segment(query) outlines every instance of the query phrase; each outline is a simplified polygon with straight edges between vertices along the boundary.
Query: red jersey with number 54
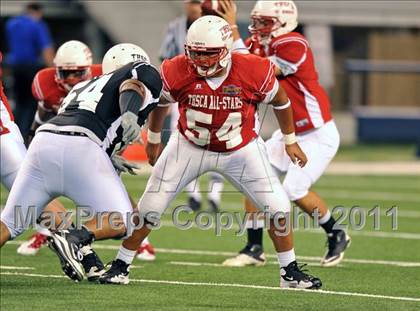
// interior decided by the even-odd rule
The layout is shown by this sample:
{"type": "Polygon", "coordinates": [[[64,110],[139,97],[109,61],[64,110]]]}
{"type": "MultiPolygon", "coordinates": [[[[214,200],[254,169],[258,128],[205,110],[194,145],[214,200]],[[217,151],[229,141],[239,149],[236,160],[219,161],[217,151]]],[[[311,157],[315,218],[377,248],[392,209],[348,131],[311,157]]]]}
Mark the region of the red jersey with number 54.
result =
{"type": "MultiPolygon", "coordinates": [[[[38,105],[45,110],[56,113],[61,104],[63,99],[68,95],[68,91],[61,87],[56,81],[56,70],[54,67],[50,67],[40,70],[35,76],[32,85],[32,93],[35,99],[38,100],[38,105]]],[[[91,72],[93,78],[102,74],[102,66],[97,64],[91,66],[91,72]]]]}
{"type": "Polygon", "coordinates": [[[246,55],[233,53],[231,65],[225,77],[213,78],[203,78],[192,72],[185,54],[163,62],[161,68],[161,73],[164,84],[164,96],[171,101],[178,102],[180,116],[178,122],[178,129],[182,135],[192,143],[196,145],[215,152],[228,152],[236,150],[246,145],[257,136],[255,129],[255,116],[257,105],[263,102],[269,102],[277,92],[279,85],[275,77],[274,68],[269,60],[253,55],[246,55]]]}

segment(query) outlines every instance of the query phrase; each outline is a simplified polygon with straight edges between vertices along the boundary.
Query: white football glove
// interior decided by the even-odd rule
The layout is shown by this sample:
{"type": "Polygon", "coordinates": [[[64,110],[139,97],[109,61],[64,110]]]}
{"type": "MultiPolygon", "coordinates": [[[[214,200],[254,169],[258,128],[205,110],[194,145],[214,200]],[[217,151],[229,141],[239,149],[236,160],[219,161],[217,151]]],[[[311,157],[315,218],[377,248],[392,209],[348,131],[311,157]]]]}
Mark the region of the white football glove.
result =
{"type": "Polygon", "coordinates": [[[128,173],[132,175],[136,175],[137,173],[133,170],[136,169],[140,169],[139,165],[133,162],[130,162],[125,159],[121,156],[117,155],[113,155],[111,158],[111,161],[114,167],[117,171],[118,173],[122,173],[123,172],[128,173]]]}
{"type": "Polygon", "coordinates": [[[133,141],[138,138],[141,130],[140,124],[139,126],[137,122],[138,118],[138,116],[137,115],[130,111],[126,111],[121,117],[121,125],[123,129],[123,134],[122,141],[126,144],[127,144],[133,141]]]}

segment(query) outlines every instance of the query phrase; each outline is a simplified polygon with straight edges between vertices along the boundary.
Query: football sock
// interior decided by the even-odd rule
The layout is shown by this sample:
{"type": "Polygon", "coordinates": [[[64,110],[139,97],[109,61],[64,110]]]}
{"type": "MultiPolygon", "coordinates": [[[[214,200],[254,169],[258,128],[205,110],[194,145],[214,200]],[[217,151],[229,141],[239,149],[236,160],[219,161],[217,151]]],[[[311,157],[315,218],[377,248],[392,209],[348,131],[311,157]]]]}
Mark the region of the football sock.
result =
{"type": "Polygon", "coordinates": [[[188,184],[185,188],[185,192],[187,193],[188,197],[192,198],[197,201],[200,202],[201,200],[201,195],[200,188],[198,180],[194,180],[188,184]]]}
{"type": "Polygon", "coordinates": [[[46,228],[43,227],[39,225],[36,225],[35,228],[37,231],[39,233],[45,236],[51,236],[51,232],[46,228]]]}
{"type": "Polygon", "coordinates": [[[120,246],[116,259],[119,259],[125,262],[126,264],[131,265],[132,262],[137,252],[138,251],[134,251],[124,248],[126,247],[120,246]]]}
{"type": "Polygon", "coordinates": [[[294,248],[292,248],[292,249],[288,251],[282,252],[277,253],[278,259],[278,260],[280,267],[286,267],[292,262],[296,260],[295,255],[294,248]]]}
{"type": "Polygon", "coordinates": [[[224,187],[224,183],[222,182],[210,182],[208,192],[209,190],[208,196],[208,200],[210,200],[214,202],[218,205],[220,204],[221,199],[221,195],[224,187]]]}
{"type": "Polygon", "coordinates": [[[248,219],[246,223],[247,231],[247,237],[248,239],[247,244],[248,246],[257,245],[263,246],[263,234],[264,220],[256,220],[255,223],[252,219],[248,219]]]}
{"type": "Polygon", "coordinates": [[[336,222],[334,218],[332,216],[329,210],[328,210],[326,214],[322,217],[319,219],[319,223],[323,229],[324,229],[327,234],[330,233],[335,233],[341,230],[334,230],[334,226],[336,222]]]}

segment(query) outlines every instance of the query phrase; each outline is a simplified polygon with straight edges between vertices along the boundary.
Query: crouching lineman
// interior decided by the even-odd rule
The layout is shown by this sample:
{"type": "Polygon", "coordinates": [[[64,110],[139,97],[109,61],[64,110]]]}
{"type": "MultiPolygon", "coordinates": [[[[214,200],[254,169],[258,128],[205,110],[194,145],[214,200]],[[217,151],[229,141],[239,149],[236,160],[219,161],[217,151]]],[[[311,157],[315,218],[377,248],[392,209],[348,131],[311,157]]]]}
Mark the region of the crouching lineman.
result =
{"type": "MultiPolygon", "coordinates": [[[[335,228],[335,221],[331,214],[325,201],[310,189],[323,173],[338,150],[339,144],[339,134],[331,114],[329,99],[325,91],[319,83],[312,52],[306,39],[300,34],[294,31],[298,24],[297,17],[297,8],[293,1],[258,1],[251,13],[251,19],[252,23],[249,28],[252,36],[247,43],[250,48],[250,52],[269,58],[276,66],[276,74],[280,84],[286,91],[291,101],[298,143],[309,159],[308,165],[302,168],[291,162],[284,150],[285,138],[280,131],[276,131],[266,143],[270,162],[276,172],[280,174],[286,173],[283,185],[289,199],[297,204],[302,210],[312,216],[317,210],[319,214],[319,223],[327,234],[328,244],[327,251],[320,264],[325,267],[335,266],[343,260],[344,252],[350,244],[350,237],[342,230],[335,228]]],[[[238,256],[226,260],[223,265],[230,266],[263,265],[265,261],[262,245],[263,238],[262,229],[264,225],[263,221],[258,221],[254,224],[250,218],[248,222],[248,243],[240,252],[238,256]]],[[[227,14],[221,13],[231,24],[235,24],[235,13],[228,3],[222,3],[224,9],[227,14]]],[[[246,210],[252,219],[252,214],[258,211],[249,200],[246,200],[246,210]]]]}
{"type": "Polygon", "coordinates": [[[114,154],[138,138],[141,128],[151,110],[156,107],[162,88],[162,83],[158,71],[152,66],[146,53],[139,47],[132,44],[120,44],[110,49],[106,54],[103,61],[103,75],[76,85],[65,98],[56,116],[38,128],[9,196],[4,210],[1,215],[1,234],[0,247],[23,232],[26,228],[14,219],[15,208],[19,207],[26,216],[34,206],[38,215],[42,212],[43,206],[55,197],[62,195],[71,199],[79,206],[85,206],[102,216],[102,226],[85,226],[80,229],[72,228],[55,232],[49,239],[50,247],[58,254],[64,273],[75,281],[83,280],[83,272],[80,264],[81,254],[80,249],[94,240],[121,237],[126,234],[127,222],[132,212],[132,207],[126,190],[114,167],[131,167],[129,163],[114,154]]]}
{"type": "MultiPolygon", "coordinates": [[[[64,98],[75,84],[85,81],[102,74],[102,68],[100,64],[96,65],[92,65],[92,53],[88,46],[79,41],[73,40],[64,43],[58,49],[54,61],[55,67],[46,68],[39,71],[35,76],[32,85],[32,93],[34,97],[38,102],[38,106],[30,132],[26,140],[27,147],[39,126],[40,126],[55,116],[64,98]]],[[[50,234],[49,230],[45,228],[38,228],[37,233],[32,236],[18,247],[17,253],[23,255],[35,255],[43,245],[47,243],[47,238],[50,234]]]]}
{"type": "Polygon", "coordinates": [[[270,166],[264,143],[254,130],[256,108],[259,103],[270,103],[275,109],[275,113],[282,131],[289,140],[285,150],[293,160],[303,166],[306,162],[306,158],[294,139],[294,128],[290,104],[284,91],[280,86],[274,74],[274,67],[269,60],[252,55],[246,55],[231,53],[233,40],[231,27],[222,18],[215,16],[205,16],[195,21],[188,30],[186,42],[186,55],[181,55],[162,63],[161,74],[164,84],[164,90],[160,105],[149,117],[148,143],[146,149],[150,162],[154,168],[138,206],[140,214],[147,224],[136,230],[130,238],[124,241],[110,269],[98,279],[102,283],[125,284],[129,282],[129,268],[139,244],[151,231],[150,226],[156,222],[179,192],[189,183],[204,173],[210,171],[218,171],[257,206],[272,215],[269,232],[278,255],[281,279],[280,287],[321,288],[321,280],[303,272],[296,263],[290,226],[284,226],[279,230],[279,223],[285,225],[284,214],[290,211],[290,203],[277,177],[270,166]],[[179,102],[180,116],[178,126],[179,133],[174,133],[160,156],[160,133],[165,112],[169,103],[179,102]]]}
{"type": "MultiPolygon", "coordinates": [[[[9,192],[16,179],[19,170],[23,162],[27,152],[23,138],[18,127],[14,121],[14,117],[3,90],[2,79],[2,72],[0,68],[0,125],[1,173],[1,182],[9,192]]],[[[50,203],[49,203],[45,210],[49,212],[54,213],[65,210],[64,206],[57,200],[54,200],[50,203]]],[[[92,252],[83,259],[84,266],[89,268],[88,272],[93,267],[87,263],[94,262],[95,254],[92,252]]],[[[2,241],[8,238],[8,232],[1,230],[0,235],[0,240],[2,241]]],[[[61,224],[62,219],[55,214],[55,225],[57,226],[61,224]]],[[[0,65],[2,60],[2,55],[0,52],[0,65]]]]}

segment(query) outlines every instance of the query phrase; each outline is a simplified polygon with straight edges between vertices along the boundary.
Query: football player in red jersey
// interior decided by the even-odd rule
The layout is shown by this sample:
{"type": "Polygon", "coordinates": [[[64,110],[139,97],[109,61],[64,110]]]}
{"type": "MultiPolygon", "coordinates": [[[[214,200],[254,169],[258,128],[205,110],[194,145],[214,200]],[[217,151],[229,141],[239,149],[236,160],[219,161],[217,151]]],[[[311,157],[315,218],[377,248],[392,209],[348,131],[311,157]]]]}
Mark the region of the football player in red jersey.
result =
{"type": "Polygon", "coordinates": [[[260,103],[272,104],[281,129],[287,139],[285,149],[293,162],[303,167],[308,160],[296,142],[291,108],[287,96],[275,77],[274,67],[269,60],[252,55],[245,55],[231,52],[233,41],[231,28],[224,19],[216,16],[204,16],[194,22],[188,31],[185,49],[187,53],[163,62],[161,68],[161,75],[164,82],[164,89],[159,108],[152,112],[149,121],[148,141],[146,149],[150,162],[154,167],[138,206],[141,217],[145,222],[121,246],[119,252],[110,269],[98,279],[102,283],[125,284],[129,282],[128,271],[139,243],[151,232],[149,224],[157,224],[161,216],[174,198],[188,183],[208,171],[216,171],[220,173],[270,216],[270,226],[268,230],[278,254],[280,269],[280,286],[286,288],[290,287],[305,288],[321,288],[321,280],[302,271],[296,262],[291,229],[286,223],[285,213],[290,211],[290,202],[276,175],[269,164],[268,157],[263,141],[254,130],[256,109],[260,103]],[[161,154],[160,138],[163,120],[169,105],[178,101],[180,116],[178,124],[178,132],[172,135],[168,144],[161,154]],[[281,229],[279,224],[285,225],[281,229]]]}
{"type": "MultiPolygon", "coordinates": [[[[302,210],[312,216],[317,211],[319,216],[318,221],[327,234],[328,242],[328,249],[320,264],[325,267],[336,266],[343,258],[344,252],[350,243],[350,238],[345,231],[337,227],[325,201],[316,193],[310,189],[323,173],[338,150],[339,144],[339,135],[331,113],[329,99],[325,91],[319,83],[312,52],[307,41],[304,36],[294,31],[298,25],[297,18],[297,8],[293,1],[258,1],[251,13],[251,24],[248,28],[253,36],[245,41],[251,53],[264,57],[268,57],[276,66],[276,74],[280,83],[290,98],[298,142],[309,159],[308,164],[302,168],[293,164],[284,152],[284,138],[280,131],[276,131],[266,143],[271,164],[280,175],[286,173],[283,185],[290,200],[296,203],[302,210]]],[[[263,222],[252,223],[251,216],[248,222],[248,243],[238,256],[226,260],[223,265],[232,266],[259,265],[266,263],[262,247],[262,232],[263,222]]],[[[235,13],[228,2],[221,2],[226,14],[221,13],[230,24],[236,24],[235,13]]],[[[251,213],[258,211],[248,199],[246,205],[246,210],[251,213]]]]}

